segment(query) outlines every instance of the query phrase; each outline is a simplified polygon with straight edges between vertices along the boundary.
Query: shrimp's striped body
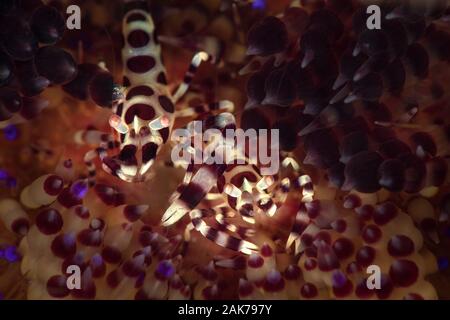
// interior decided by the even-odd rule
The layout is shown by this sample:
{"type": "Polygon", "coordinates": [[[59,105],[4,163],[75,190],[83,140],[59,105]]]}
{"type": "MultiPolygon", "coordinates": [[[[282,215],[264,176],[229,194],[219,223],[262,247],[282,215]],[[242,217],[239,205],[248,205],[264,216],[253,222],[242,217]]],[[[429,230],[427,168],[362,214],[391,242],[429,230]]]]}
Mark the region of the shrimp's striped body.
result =
{"type": "Polygon", "coordinates": [[[145,180],[146,175],[162,145],[167,141],[174,121],[174,103],[171,95],[167,88],[165,70],[161,60],[161,48],[155,37],[152,17],[141,7],[141,3],[136,1],[128,3],[134,9],[128,10],[123,19],[123,28],[124,46],[122,50],[122,55],[125,93],[123,98],[115,107],[115,116],[111,117],[110,124],[118,131],[120,144],[120,153],[114,157],[106,157],[103,161],[104,169],[125,181],[133,182],[145,180]]]}
{"type": "MultiPolygon", "coordinates": [[[[162,62],[161,48],[155,35],[155,26],[152,18],[147,10],[145,1],[133,0],[125,2],[125,14],[123,18],[122,30],[124,45],[121,52],[123,67],[123,88],[114,103],[113,108],[114,114],[110,117],[109,124],[116,132],[115,137],[105,134],[103,138],[96,141],[99,146],[96,150],[88,152],[84,158],[89,171],[89,185],[95,185],[96,168],[92,161],[98,156],[101,160],[103,169],[109,173],[127,182],[138,182],[145,181],[148,177],[149,170],[161,148],[169,139],[175,118],[175,105],[187,91],[197,69],[201,62],[213,59],[206,52],[199,52],[195,54],[183,81],[172,96],[168,87],[165,67],[162,62]],[[108,150],[114,149],[118,144],[119,152],[115,155],[108,155],[108,150]]],[[[182,110],[181,115],[190,115],[194,112],[182,110]]],[[[87,132],[81,132],[79,136],[84,137],[87,132]]],[[[79,141],[86,142],[82,137],[79,141]]]]}

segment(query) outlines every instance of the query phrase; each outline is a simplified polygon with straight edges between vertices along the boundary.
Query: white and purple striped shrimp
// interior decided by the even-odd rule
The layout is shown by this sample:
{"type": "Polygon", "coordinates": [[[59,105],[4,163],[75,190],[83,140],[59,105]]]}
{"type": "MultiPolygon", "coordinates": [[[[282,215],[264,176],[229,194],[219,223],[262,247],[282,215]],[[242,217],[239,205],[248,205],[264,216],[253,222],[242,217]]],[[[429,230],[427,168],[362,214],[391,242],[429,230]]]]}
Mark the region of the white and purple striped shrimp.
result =
{"type": "MultiPolygon", "coordinates": [[[[123,75],[123,89],[115,89],[113,108],[114,114],[110,117],[109,124],[117,132],[117,139],[111,135],[98,133],[97,141],[89,141],[98,144],[98,148],[87,153],[84,159],[89,171],[89,184],[94,186],[96,171],[93,161],[97,156],[101,160],[103,169],[109,173],[127,182],[139,182],[147,179],[147,174],[163,144],[169,139],[176,115],[175,106],[187,91],[197,69],[202,61],[214,60],[210,55],[202,51],[195,54],[188,70],[182,82],[173,94],[169,91],[166,79],[166,71],[161,58],[161,48],[155,35],[155,28],[152,17],[148,12],[146,2],[141,0],[126,0],[122,30],[124,41],[124,45],[122,49],[123,75]],[[107,151],[119,146],[119,151],[117,155],[109,156],[107,151]]],[[[87,134],[92,136],[92,132],[80,132],[78,142],[85,142],[87,134]]],[[[225,107],[229,107],[229,104],[217,103],[201,110],[225,107]]],[[[181,110],[180,116],[192,115],[198,112],[189,109],[181,110]]]]}
{"type": "MultiPolygon", "coordinates": [[[[162,218],[162,225],[167,226],[172,225],[188,214],[191,221],[186,227],[185,239],[189,239],[189,231],[196,230],[207,239],[222,247],[249,255],[258,250],[258,246],[247,240],[255,234],[254,229],[258,215],[273,216],[285,201],[290,190],[301,188],[303,192],[303,201],[310,201],[313,195],[313,189],[310,177],[306,175],[301,175],[296,171],[292,178],[266,175],[262,175],[258,166],[254,165],[239,149],[235,147],[231,161],[224,165],[212,164],[192,165],[188,166],[184,181],[171,198],[172,204],[166,211],[162,218]],[[198,209],[203,205],[209,209],[198,209]],[[216,228],[211,223],[218,224],[216,228]]],[[[222,124],[221,130],[234,125],[233,118],[230,114],[224,113],[214,118],[216,119],[230,115],[229,121],[217,121],[222,124]]],[[[216,144],[213,148],[221,148],[216,144]]]]}

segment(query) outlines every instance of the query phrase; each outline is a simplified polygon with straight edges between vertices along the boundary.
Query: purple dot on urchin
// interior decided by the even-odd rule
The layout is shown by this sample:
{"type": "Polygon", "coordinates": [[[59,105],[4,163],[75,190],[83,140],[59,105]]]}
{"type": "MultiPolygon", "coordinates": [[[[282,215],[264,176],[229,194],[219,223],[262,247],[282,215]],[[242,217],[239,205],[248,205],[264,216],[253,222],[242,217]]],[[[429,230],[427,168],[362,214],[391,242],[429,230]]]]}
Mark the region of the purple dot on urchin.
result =
{"type": "Polygon", "coordinates": [[[98,266],[102,264],[103,262],[103,260],[101,256],[102,255],[96,254],[91,258],[91,264],[95,265],[93,266],[98,266]]]}
{"type": "Polygon", "coordinates": [[[438,266],[440,271],[443,271],[449,268],[449,259],[446,257],[439,257],[437,261],[438,262],[438,266]]]}
{"type": "Polygon", "coordinates": [[[71,192],[75,197],[79,199],[83,199],[88,191],[88,185],[83,181],[76,181],[71,187],[71,192]]]}
{"type": "Polygon", "coordinates": [[[9,125],[3,129],[3,132],[5,137],[8,141],[12,141],[16,140],[19,134],[19,132],[17,126],[13,125],[9,125]]]}
{"type": "Polygon", "coordinates": [[[1,292],[0,293],[0,300],[4,300],[5,298],[4,294],[1,292]]]}
{"type": "Polygon", "coordinates": [[[255,9],[261,10],[265,9],[266,5],[266,0],[255,0],[252,5],[252,8],[255,9]]]}
{"type": "Polygon", "coordinates": [[[161,277],[165,279],[169,278],[175,273],[175,269],[173,265],[170,261],[166,260],[164,260],[160,262],[156,270],[156,274],[161,277]]]}
{"type": "Polygon", "coordinates": [[[20,254],[17,252],[17,248],[14,246],[8,246],[4,251],[4,256],[7,261],[11,263],[13,263],[19,261],[21,258],[20,254]]]}
{"type": "Polygon", "coordinates": [[[346,276],[342,271],[338,270],[337,270],[332,273],[332,281],[333,287],[335,287],[339,288],[345,285],[347,281],[347,277],[346,276]]]}
{"type": "Polygon", "coordinates": [[[7,179],[9,175],[8,174],[5,170],[0,169],[0,180],[3,180],[7,179]]]}

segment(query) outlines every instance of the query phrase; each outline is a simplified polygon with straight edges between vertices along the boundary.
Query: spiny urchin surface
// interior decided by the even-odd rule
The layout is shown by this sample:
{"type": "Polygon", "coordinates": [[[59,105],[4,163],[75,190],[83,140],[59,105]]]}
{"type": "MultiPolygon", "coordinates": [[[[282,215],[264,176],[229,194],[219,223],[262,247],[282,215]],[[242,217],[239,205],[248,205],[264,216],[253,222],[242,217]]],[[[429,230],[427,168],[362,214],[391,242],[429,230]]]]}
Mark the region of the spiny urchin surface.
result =
{"type": "Polygon", "coordinates": [[[381,29],[370,30],[366,26],[368,1],[337,0],[321,1],[198,1],[192,3],[153,1],[74,1],[6,1],[0,5],[0,127],[3,131],[0,148],[0,296],[10,299],[433,299],[449,298],[448,249],[450,244],[449,147],[450,132],[448,96],[450,44],[448,3],[444,1],[375,2],[381,9],[381,29]],[[194,119],[222,134],[227,129],[279,129],[281,169],[274,175],[262,175],[263,164],[250,164],[245,154],[232,153],[242,164],[181,166],[171,160],[170,129],[189,126],[194,119]],[[80,5],[83,15],[81,30],[67,30],[63,14],[70,3],[80,5]],[[80,268],[81,288],[68,288],[70,266],[80,268]],[[380,289],[367,287],[373,266],[381,270],[380,289]],[[145,98],[158,95],[159,108],[147,108],[145,98]],[[189,91],[177,94],[176,83],[185,83],[189,91]],[[140,105],[126,103],[138,96],[140,105]],[[150,19],[158,32],[151,32],[150,19]],[[135,174],[144,167],[149,173],[135,174]],[[152,55],[140,55],[149,48],[152,55]]]}

